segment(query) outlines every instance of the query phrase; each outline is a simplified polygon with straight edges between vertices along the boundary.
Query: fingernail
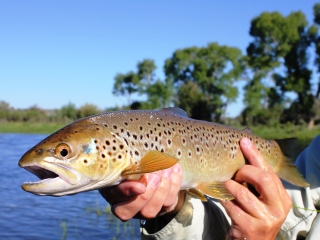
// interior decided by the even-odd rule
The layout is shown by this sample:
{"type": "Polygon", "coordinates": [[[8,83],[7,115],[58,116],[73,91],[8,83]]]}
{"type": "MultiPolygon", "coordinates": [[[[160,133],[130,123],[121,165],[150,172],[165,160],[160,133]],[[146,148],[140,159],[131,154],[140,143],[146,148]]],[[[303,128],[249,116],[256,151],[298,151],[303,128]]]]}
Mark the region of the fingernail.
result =
{"type": "Polygon", "coordinates": [[[247,138],[245,136],[242,140],[242,143],[244,147],[248,148],[252,146],[252,142],[247,138]]]}
{"type": "Polygon", "coordinates": [[[149,184],[153,185],[155,187],[159,186],[159,185],[161,181],[161,176],[159,174],[155,173],[150,173],[148,176],[148,180],[149,184]]]}
{"type": "Polygon", "coordinates": [[[168,168],[170,169],[161,170],[161,175],[166,178],[170,178],[173,171],[172,168],[168,168]]]}
{"type": "Polygon", "coordinates": [[[182,172],[182,170],[180,164],[175,164],[172,168],[172,169],[174,173],[178,173],[182,172]]]}

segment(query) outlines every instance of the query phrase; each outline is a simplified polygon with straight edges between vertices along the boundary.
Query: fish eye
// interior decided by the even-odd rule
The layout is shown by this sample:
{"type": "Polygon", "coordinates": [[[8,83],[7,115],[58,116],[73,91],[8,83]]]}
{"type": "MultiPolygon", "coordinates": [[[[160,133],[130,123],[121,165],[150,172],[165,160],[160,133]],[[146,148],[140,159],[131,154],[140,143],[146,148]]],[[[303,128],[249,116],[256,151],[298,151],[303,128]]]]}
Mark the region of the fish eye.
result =
{"type": "Polygon", "coordinates": [[[63,158],[67,157],[71,152],[71,151],[70,147],[66,144],[59,144],[56,148],[55,152],[57,153],[55,154],[63,158]]]}

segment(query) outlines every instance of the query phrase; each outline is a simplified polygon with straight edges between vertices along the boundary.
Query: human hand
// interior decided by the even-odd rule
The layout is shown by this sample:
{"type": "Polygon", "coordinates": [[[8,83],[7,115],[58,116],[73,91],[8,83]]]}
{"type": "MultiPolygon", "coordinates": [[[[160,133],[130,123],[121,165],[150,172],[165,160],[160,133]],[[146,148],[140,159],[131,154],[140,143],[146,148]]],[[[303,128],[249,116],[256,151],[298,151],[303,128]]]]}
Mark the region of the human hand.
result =
{"type": "Polygon", "coordinates": [[[235,198],[233,201],[220,201],[231,219],[231,227],[226,239],[265,239],[263,240],[275,239],[292,205],[292,201],[282,184],[279,178],[265,161],[257,149],[248,138],[242,138],[240,142],[240,146],[243,153],[251,165],[244,165],[237,173],[234,180],[228,180],[225,184],[226,187],[235,198]],[[246,182],[254,186],[259,196],[254,195],[250,190],[242,185],[242,183],[246,182]]]}
{"type": "MultiPolygon", "coordinates": [[[[184,201],[184,192],[179,192],[180,190],[182,179],[182,170],[180,165],[176,164],[171,168],[151,173],[144,174],[139,181],[135,181],[131,180],[125,181],[116,186],[102,189],[99,190],[100,194],[110,203],[113,214],[123,221],[126,221],[132,218],[145,219],[149,219],[166,214],[168,217],[178,212],[182,206],[184,201]]],[[[169,222],[172,219],[168,219],[169,222]]]]}

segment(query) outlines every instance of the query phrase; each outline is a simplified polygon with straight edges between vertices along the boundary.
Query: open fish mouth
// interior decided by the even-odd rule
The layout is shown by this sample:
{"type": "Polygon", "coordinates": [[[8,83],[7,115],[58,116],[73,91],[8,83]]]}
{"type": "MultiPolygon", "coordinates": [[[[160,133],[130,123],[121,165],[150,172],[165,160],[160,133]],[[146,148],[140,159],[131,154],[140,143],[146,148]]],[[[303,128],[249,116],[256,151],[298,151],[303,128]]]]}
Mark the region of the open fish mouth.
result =
{"type": "Polygon", "coordinates": [[[67,166],[61,164],[45,162],[40,162],[42,163],[37,163],[26,166],[21,166],[38,177],[41,180],[32,182],[26,182],[21,185],[22,189],[29,192],[40,195],[52,195],[52,193],[62,192],[66,190],[71,188],[79,182],[80,176],[78,173],[67,166]]]}
{"type": "MultiPolygon", "coordinates": [[[[26,169],[26,170],[32,173],[38,177],[38,178],[42,180],[51,179],[58,177],[60,176],[54,172],[44,168],[37,166],[29,166],[24,168],[26,169]]],[[[38,180],[37,182],[39,182],[38,180]]],[[[32,183],[31,181],[30,183],[32,183]]]]}

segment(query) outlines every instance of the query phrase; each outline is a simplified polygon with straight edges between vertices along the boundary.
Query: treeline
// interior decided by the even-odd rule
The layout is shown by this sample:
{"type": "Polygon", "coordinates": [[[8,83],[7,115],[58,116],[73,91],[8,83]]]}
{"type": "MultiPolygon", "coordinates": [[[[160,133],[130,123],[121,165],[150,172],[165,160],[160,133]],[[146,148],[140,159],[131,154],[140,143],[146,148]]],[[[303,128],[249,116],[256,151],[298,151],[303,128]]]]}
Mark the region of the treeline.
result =
{"type": "MultiPolygon", "coordinates": [[[[218,44],[214,42],[202,47],[190,47],[176,50],[164,63],[164,80],[155,75],[157,67],[152,59],[146,59],[138,62],[136,70],[117,74],[114,80],[113,95],[126,97],[127,103],[124,109],[155,109],[164,107],[175,106],[183,108],[193,118],[219,122],[223,122],[226,116],[226,111],[230,103],[236,102],[239,96],[239,82],[243,83],[244,102],[245,107],[236,120],[243,125],[261,125],[274,126],[280,123],[287,124],[306,124],[311,128],[320,121],[320,81],[312,82],[312,75],[320,71],[320,36],[319,32],[320,18],[320,2],[313,7],[314,17],[313,23],[308,23],[305,15],[301,11],[293,12],[286,17],[278,12],[265,12],[252,19],[249,33],[253,40],[249,42],[245,55],[238,48],[218,44]]],[[[7,102],[0,102],[0,120],[13,121],[70,121],[103,111],[91,104],[87,104],[77,109],[71,102],[58,110],[46,111],[40,109],[35,106],[25,110],[12,109],[7,102]]]]}
{"type": "Polygon", "coordinates": [[[281,123],[308,124],[310,128],[319,121],[320,111],[319,95],[320,91],[320,82],[312,83],[312,69],[316,68],[320,72],[320,37],[319,33],[320,15],[320,4],[314,4],[314,22],[309,24],[304,14],[300,11],[284,16],[278,12],[264,12],[260,15],[252,19],[249,33],[252,38],[245,55],[238,48],[211,43],[204,47],[192,47],[176,50],[171,57],[165,60],[164,67],[165,79],[160,80],[155,74],[156,67],[154,61],[149,59],[138,62],[136,70],[124,74],[120,73],[115,78],[113,94],[125,96],[131,109],[138,109],[157,108],[175,105],[185,109],[192,118],[221,122],[225,117],[227,106],[238,99],[239,91],[237,86],[239,81],[244,81],[244,101],[245,107],[238,119],[244,125],[272,125],[281,123]],[[132,97],[137,94],[146,96],[147,101],[134,101],[132,97]],[[315,61],[309,56],[315,56],[315,61]]]}
{"type": "Polygon", "coordinates": [[[81,118],[96,114],[102,112],[96,105],[90,104],[86,104],[78,108],[72,103],[66,104],[68,105],[63,106],[59,109],[49,110],[42,109],[36,106],[33,106],[27,109],[16,109],[10,106],[10,104],[4,101],[0,101],[0,121],[11,122],[55,122],[68,123],[81,118]]]}

